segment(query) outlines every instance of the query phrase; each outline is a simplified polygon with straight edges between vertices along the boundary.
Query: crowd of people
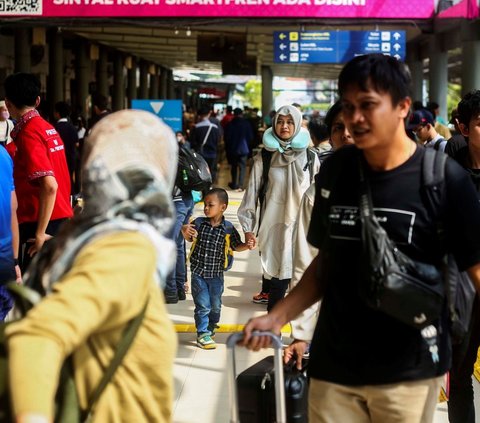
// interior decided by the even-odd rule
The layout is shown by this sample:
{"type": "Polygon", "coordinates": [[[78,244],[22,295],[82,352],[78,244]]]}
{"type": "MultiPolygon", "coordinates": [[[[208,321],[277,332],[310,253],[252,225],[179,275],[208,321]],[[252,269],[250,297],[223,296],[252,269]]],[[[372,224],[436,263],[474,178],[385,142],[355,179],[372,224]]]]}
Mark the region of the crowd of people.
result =
{"type": "Polygon", "coordinates": [[[257,112],[228,107],[220,120],[213,115],[210,107],[200,107],[197,120],[187,113],[185,132],[174,133],[151,113],[129,110],[111,113],[105,96],[93,96],[94,118],[87,129],[84,120],[71,121],[68,103],[56,103],[54,126],[39,115],[41,85],[34,75],[19,72],[5,78],[5,100],[0,102],[0,153],[2,183],[0,198],[0,319],[4,319],[14,304],[4,284],[15,279],[47,295],[23,318],[7,327],[12,405],[18,422],[51,422],[62,363],[71,356],[80,408],[93,412],[93,421],[171,422],[173,389],[174,329],[165,305],[186,299],[187,265],[189,261],[197,347],[207,350],[216,349],[215,334],[220,322],[225,272],[230,269],[234,253],[259,248],[262,288],[251,300],[266,305],[267,313],[246,322],[242,344],[253,351],[270,345],[270,337],[252,336],[253,330],[279,331],[291,321],[293,342],[284,350],[285,361],[294,360],[300,369],[302,358],[309,352],[309,422],[431,422],[445,372],[450,371],[449,419],[453,423],[475,423],[475,414],[471,374],[480,342],[480,317],[476,298],[467,335],[451,346],[447,309],[422,332],[369,305],[363,296],[365,250],[359,203],[359,190],[368,182],[374,214],[399,251],[411,258],[440,268],[447,253],[453,256],[459,269],[466,272],[473,286],[480,292],[480,90],[467,94],[452,113],[453,137],[439,117],[437,103],[411,104],[409,68],[388,55],[364,55],[347,62],[339,77],[339,100],[330,107],[324,118],[305,119],[298,105],[283,105],[269,117],[271,125],[262,128],[257,112]],[[171,159],[184,147],[202,156],[211,171],[212,186],[203,191],[203,215],[192,220],[194,195],[175,186],[176,161],[171,159]],[[441,204],[433,216],[424,198],[422,170],[428,149],[451,156],[445,162],[441,204]],[[112,383],[94,405],[89,402],[125,330],[136,319],[141,326],[112,383]],[[226,189],[244,193],[237,213],[243,235],[224,216],[230,199],[226,189]],[[232,178],[227,187],[218,187],[217,171],[224,150],[232,178]],[[72,197],[81,191],[82,207],[73,215],[72,197]],[[185,242],[193,243],[188,259],[185,242]]]}

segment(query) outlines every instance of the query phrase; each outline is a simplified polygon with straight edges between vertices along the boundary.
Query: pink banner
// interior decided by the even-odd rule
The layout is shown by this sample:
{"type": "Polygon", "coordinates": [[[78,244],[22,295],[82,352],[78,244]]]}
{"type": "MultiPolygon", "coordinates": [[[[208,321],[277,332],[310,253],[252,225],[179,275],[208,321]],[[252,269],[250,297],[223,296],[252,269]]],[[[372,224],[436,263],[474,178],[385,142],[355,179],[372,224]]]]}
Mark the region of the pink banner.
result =
{"type": "Polygon", "coordinates": [[[454,6],[450,7],[438,14],[438,18],[461,18],[474,19],[479,17],[479,8],[477,0],[464,0],[454,6]]]}
{"type": "Polygon", "coordinates": [[[6,3],[3,7],[0,3],[0,15],[7,16],[39,15],[46,17],[207,17],[242,17],[325,18],[419,19],[430,19],[434,14],[434,0],[423,0],[419,1],[409,0],[1,0],[6,3]]]}

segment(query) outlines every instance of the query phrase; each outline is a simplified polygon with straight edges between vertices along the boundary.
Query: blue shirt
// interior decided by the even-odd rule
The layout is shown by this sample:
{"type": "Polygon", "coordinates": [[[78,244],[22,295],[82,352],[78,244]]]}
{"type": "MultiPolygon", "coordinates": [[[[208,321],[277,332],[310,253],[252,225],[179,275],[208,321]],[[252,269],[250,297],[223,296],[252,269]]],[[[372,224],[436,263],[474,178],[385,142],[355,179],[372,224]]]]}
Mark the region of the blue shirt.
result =
{"type": "Polygon", "coordinates": [[[14,279],[14,267],[12,243],[11,216],[11,195],[14,190],[13,173],[13,163],[11,158],[4,147],[0,147],[0,284],[14,279]]]}

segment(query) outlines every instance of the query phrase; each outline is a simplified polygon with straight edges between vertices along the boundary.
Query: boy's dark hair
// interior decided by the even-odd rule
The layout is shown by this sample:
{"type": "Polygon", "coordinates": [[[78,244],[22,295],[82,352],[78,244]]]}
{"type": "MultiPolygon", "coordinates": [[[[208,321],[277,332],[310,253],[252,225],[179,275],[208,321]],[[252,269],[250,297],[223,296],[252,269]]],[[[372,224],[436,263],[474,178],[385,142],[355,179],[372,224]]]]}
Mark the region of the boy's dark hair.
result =
{"type": "Polygon", "coordinates": [[[225,189],[219,188],[213,188],[207,192],[205,196],[205,198],[210,195],[216,195],[221,204],[224,204],[228,206],[229,196],[228,198],[228,194],[225,189]]]}
{"type": "Polygon", "coordinates": [[[457,109],[458,117],[458,121],[468,127],[469,124],[472,118],[477,117],[480,113],[480,90],[473,90],[465,95],[462,99],[458,105],[457,109]]]}
{"type": "Polygon", "coordinates": [[[41,89],[41,84],[38,78],[33,74],[20,72],[8,76],[4,82],[5,96],[16,108],[21,109],[25,107],[34,107],[37,99],[40,95],[41,89]]]}
{"type": "Polygon", "coordinates": [[[92,95],[92,102],[93,106],[97,106],[97,107],[100,111],[107,110],[108,106],[108,98],[102,94],[98,93],[96,93],[92,95]]]}
{"type": "Polygon", "coordinates": [[[58,101],[60,102],[55,103],[54,108],[55,112],[57,112],[61,118],[64,118],[69,117],[71,112],[71,108],[68,103],[67,103],[63,101],[58,101]]]}
{"type": "Polygon", "coordinates": [[[358,86],[361,91],[368,91],[371,87],[374,91],[389,93],[392,99],[392,104],[395,106],[403,99],[410,96],[411,90],[411,77],[407,66],[393,57],[380,54],[369,54],[367,55],[357,56],[346,64],[339,75],[338,90],[342,99],[349,87],[354,86],[358,86]]]}
{"type": "Polygon", "coordinates": [[[316,140],[321,141],[328,140],[330,135],[330,133],[326,124],[321,122],[321,120],[317,118],[314,118],[309,121],[308,125],[308,129],[310,133],[316,140]]]}
{"type": "Polygon", "coordinates": [[[342,110],[342,104],[341,100],[337,100],[329,109],[325,117],[324,122],[328,129],[328,133],[329,137],[330,137],[332,130],[333,123],[336,117],[342,110]]]}

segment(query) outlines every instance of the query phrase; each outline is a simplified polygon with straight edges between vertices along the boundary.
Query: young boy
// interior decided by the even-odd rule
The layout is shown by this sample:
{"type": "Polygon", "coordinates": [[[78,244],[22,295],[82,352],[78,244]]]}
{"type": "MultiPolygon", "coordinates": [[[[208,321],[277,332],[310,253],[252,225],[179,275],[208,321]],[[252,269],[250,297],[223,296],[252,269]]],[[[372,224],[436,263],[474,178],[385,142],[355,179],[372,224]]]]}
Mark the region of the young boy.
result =
{"type": "Polygon", "coordinates": [[[224,290],[225,248],[227,232],[227,226],[231,227],[230,242],[233,251],[242,251],[255,248],[242,242],[238,232],[223,216],[228,204],[228,194],[224,189],[214,188],[207,193],[204,199],[204,211],[206,218],[198,218],[182,227],[182,234],[187,241],[192,241],[196,238],[195,246],[191,254],[190,259],[192,294],[195,306],[194,313],[195,324],[197,329],[197,345],[203,349],[215,349],[216,345],[213,337],[220,318],[221,304],[221,297],[224,290]]]}

